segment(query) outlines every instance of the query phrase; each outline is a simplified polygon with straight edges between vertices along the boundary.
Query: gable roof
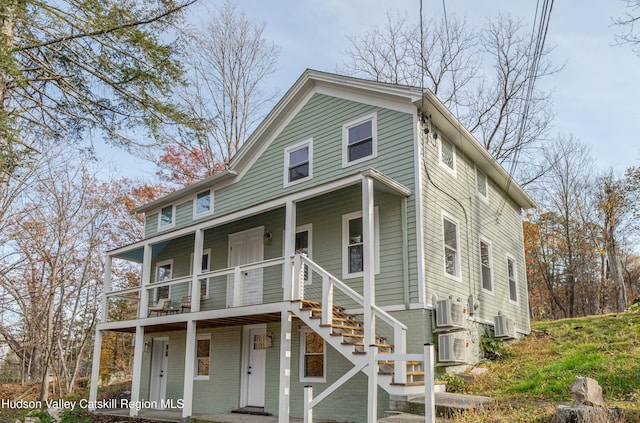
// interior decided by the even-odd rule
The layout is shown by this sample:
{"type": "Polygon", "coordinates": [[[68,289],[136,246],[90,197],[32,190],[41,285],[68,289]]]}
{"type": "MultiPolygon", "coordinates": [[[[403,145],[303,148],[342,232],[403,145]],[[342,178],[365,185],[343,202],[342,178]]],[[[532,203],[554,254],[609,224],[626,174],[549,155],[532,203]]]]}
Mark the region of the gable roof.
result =
{"type": "Polygon", "coordinates": [[[343,93],[362,94],[384,100],[389,100],[405,104],[415,110],[426,106],[424,112],[432,115],[432,120],[442,133],[479,166],[486,174],[507,191],[508,195],[523,209],[535,207],[535,203],[521,187],[512,179],[508,173],[430,90],[416,87],[372,81],[354,77],[307,69],[289,89],[262,121],[229,162],[228,170],[212,176],[196,184],[186,187],[136,209],[134,213],[147,212],[203,189],[240,178],[251,166],[280,130],[313,93],[327,89],[338,89],[343,93]]]}

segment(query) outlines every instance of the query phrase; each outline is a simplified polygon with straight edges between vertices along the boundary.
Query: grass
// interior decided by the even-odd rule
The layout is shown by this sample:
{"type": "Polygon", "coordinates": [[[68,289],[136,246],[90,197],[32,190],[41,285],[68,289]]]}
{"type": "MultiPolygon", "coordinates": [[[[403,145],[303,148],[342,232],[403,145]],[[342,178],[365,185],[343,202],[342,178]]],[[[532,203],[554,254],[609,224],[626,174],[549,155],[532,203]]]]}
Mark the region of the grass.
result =
{"type": "Polygon", "coordinates": [[[488,373],[467,386],[466,393],[492,396],[497,402],[486,410],[468,414],[455,420],[463,422],[549,422],[559,404],[572,402],[570,388],[575,376],[586,376],[597,380],[602,388],[605,401],[608,406],[619,406],[632,410],[629,421],[639,421],[640,403],[640,312],[532,323],[532,335],[511,344],[512,353],[507,357],[482,365],[490,369],[488,373]]]}

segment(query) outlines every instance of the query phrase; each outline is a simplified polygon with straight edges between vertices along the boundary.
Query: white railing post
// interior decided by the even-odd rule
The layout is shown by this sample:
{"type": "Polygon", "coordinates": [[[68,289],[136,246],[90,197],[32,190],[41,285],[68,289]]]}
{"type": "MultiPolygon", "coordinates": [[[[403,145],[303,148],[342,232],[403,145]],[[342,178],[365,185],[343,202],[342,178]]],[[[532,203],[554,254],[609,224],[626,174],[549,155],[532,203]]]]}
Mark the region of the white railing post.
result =
{"type": "Polygon", "coordinates": [[[140,303],[138,308],[139,312],[139,318],[146,318],[148,313],[149,297],[148,285],[149,286],[151,279],[152,244],[144,244],[143,261],[143,265],[141,282],[140,299],[140,303]]]}
{"type": "Polygon", "coordinates": [[[198,229],[195,233],[194,248],[192,280],[190,296],[191,296],[191,309],[188,311],[196,312],[200,311],[200,294],[201,290],[200,285],[200,278],[197,277],[202,271],[203,244],[204,236],[204,230],[198,229]]]}
{"type": "Polygon", "coordinates": [[[295,301],[304,299],[304,275],[301,279],[301,272],[304,272],[304,266],[300,254],[295,254],[294,259],[293,296],[293,300],[295,301]]]}
{"type": "Polygon", "coordinates": [[[313,387],[309,385],[304,387],[304,423],[313,423],[313,410],[310,404],[313,399],[313,387]]]}
{"type": "Polygon", "coordinates": [[[242,274],[240,266],[236,266],[234,269],[233,293],[233,307],[237,307],[242,305],[242,274]]]}
{"type": "Polygon", "coordinates": [[[292,201],[288,201],[286,204],[285,213],[285,228],[284,251],[284,255],[285,259],[283,280],[284,282],[284,300],[286,301],[297,300],[292,291],[292,283],[298,275],[292,267],[293,263],[289,260],[294,257],[295,253],[296,220],[296,203],[292,201]]]}
{"type": "Polygon", "coordinates": [[[436,423],[435,406],[434,375],[435,362],[434,361],[434,345],[430,343],[424,344],[424,359],[423,363],[424,367],[425,403],[425,423],[436,423]]]}
{"type": "Polygon", "coordinates": [[[104,275],[103,290],[103,294],[101,306],[101,322],[108,322],[108,310],[109,300],[107,294],[111,291],[111,287],[112,257],[108,255],[106,257],[104,275]]]}
{"type": "Polygon", "coordinates": [[[333,322],[333,295],[334,287],[332,281],[326,273],[322,275],[322,298],[321,307],[322,305],[321,324],[324,325],[331,325],[333,322]]]}
{"type": "MultiPolygon", "coordinates": [[[[394,336],[394,352],[401,354],[406,354],[406,330],[395,323],[393,326],[394,336]]],[[[394,365],[394,382],[403,384],[407,382],[407,363],[403,361],[395,360],[394,365]]]]}
{"type": "Polygon", "coordinates": [[[368,399],[367,422],[377,422],[377,409],[378,403],[377,399],[378,397],[377,393],[378,387],[378,347],[374,344],[370,344],[368,352],[368,399]]]}

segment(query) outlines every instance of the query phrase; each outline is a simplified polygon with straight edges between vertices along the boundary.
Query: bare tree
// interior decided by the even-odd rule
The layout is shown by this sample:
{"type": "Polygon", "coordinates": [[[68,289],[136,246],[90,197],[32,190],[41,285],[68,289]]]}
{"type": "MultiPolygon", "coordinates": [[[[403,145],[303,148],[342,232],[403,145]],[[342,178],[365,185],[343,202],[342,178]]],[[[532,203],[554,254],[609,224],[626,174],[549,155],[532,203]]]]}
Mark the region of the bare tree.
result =
{"type": "Polygon", "coordinates": [[[188,47],[184,61],[188,71],[188,84],[178,92],[182,104],[191,116],[195,117],[199,125],[198,130],[182,133],[178,140],[178,149],[164,150],[164,160],[155,160],[158,165],[172,174],[176,172],[187,180],[202,178],[217,172],[228,162],[245,140],[250,132],[266,113],[265,108],[273,102],[276,92],[265,92],[262,87],[266,78],[275,71],[280,49],[264,37],[265,25],[252,22],[234,4],[225,3],[202,28],[185,34],[188,47]],[[190,175],[199,169],[201,174],[190,175]],[[179,160],[181,155],[186,160],[179,160]]]}
{"type": "Polygon", "coordinates": [[[102,183],[83,165],[71,163],[68,152],[43,162],[32,184],[14,201],[12,208],[18,211],[7,221],[4,231],[11,240],[3,249],[12,253],[1,262],[0,284],[5,295],[3,324],[0,328],[0,333],[27,365],[26,371],[32,380],[41,380],[40,399],[46,399],[49,392],[49,374],[56,376],[58,390],[71,391],[86,359],[86,349],[92,338],[97,310],[96,298],[100,293],[104,251],[108,248],[113,207],[118,195],[109,185],[102,183]]]}
{"type": "Polygon", "coordinates": [[[638,48],[640,45],[640,35],[638,32],[637,25],[640,24],[640,0],[624,0],[629,11],[625,13],[622,17],[616,18],[612,21],[623,31],[616,35],[616,39],[619,44],[627,44],[631,45],[635,52],[640,54],[640,50],[638,48]]]}
{"type": "MultiPolygon", "coordinates": [[[[547,60],[549,49],[536,50],[536,39],[527,33],[523,21],[501,16],[489,22],[479,31],[475,32],[468,29],[465,21],[454,18],[432,19],[426,22],[423,32],[419,27],[408,26],[403,19],[388,14],[384,28],[375,28],[361,36],[351,36],[346,54],[348,59],[344,69],[351,74],[383,82],[420,86],[424,80],[425,87],[431,89],[449,108],[454,108],[464,124],[499,162],[515,170],[533,154],[539,152],[540,143],[547,137],[552,119],[550,94],[535,88],[534,82],[559,71],[547,60]],[[423,43],[420,42],[420,34],[424,34],[423,43]]],[[[520,178],[523,182],[536,177],[523,174],[520,178]]]]}

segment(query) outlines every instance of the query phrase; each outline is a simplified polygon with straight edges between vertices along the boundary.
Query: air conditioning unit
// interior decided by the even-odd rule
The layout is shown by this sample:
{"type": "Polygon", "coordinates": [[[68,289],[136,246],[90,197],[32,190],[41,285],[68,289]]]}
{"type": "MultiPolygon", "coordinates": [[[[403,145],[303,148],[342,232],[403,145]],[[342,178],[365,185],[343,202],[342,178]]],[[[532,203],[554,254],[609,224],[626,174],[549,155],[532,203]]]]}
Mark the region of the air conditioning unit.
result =
{"type": "Polygon", "coordinates": [[[467,363],[467,351],[469,344],[464,332],[455,332],[453,333],[442,334],[438,335],[438,361],[442,363],[467,363]]]}
{"type": "Polygon", "coordinates": [[[445,299],[436,301],[436,330],[452,330],[465,328],[466,324],[466,307],[464,303],[454,301],[450,299],[445,299]]]}
{"type": "Polygon", "coordinates": [[[495,325],[494,330],[496,338],[515,339],[516,337],[515,323],[514,319],[510,318],[500,313],[496,316],[494,316],[494,321],[495,325]]]}

